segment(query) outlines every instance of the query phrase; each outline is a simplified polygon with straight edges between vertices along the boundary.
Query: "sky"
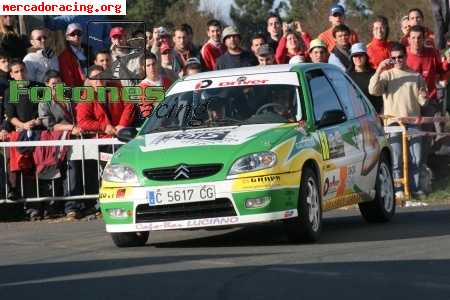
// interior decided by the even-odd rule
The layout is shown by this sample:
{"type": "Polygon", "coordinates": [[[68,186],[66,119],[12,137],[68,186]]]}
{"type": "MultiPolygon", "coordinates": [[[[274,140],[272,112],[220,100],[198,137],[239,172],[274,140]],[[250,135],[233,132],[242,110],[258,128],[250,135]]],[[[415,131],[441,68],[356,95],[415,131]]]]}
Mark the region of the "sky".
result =
{"type": "MultiPolygon", "coordinates": [[[[213,3],[222,11],[222,15],[225,21],[229,23],[231,23],[231,20],[229,16],[230,8],[231,4],[235,3],[234,2],[234,0],[222,0],[218,1],[214,0],[201,0],[202,5],[205,2],[209,3],[213,3]]],[[[280,1],[281,0],[276,0],[275,3],[276,6],[280,1]]]]}

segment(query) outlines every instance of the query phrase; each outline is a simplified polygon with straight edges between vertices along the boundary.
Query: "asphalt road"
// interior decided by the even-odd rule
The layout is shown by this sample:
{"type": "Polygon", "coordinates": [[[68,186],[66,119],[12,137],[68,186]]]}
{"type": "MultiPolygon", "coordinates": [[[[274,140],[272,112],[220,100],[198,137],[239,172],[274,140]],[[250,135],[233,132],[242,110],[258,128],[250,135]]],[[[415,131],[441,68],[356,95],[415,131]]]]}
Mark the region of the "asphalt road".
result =
{"type": "Polygon", "coordinates": [[[251,227],[216,230],[157,232],[152,235],[148,246],[139,248],[119,249],[114,246],[100,221],[50,224],[45,222],[0,224],[0,300],[17,299],[309,299],[434,299],[450,299],[450,206],[402,209],[390,224],[366,224],[356,210],[335,212],[326,215],[322,240],[316,244],[289,245],[280,225],[276,224],[256,225],[251,227]]]}

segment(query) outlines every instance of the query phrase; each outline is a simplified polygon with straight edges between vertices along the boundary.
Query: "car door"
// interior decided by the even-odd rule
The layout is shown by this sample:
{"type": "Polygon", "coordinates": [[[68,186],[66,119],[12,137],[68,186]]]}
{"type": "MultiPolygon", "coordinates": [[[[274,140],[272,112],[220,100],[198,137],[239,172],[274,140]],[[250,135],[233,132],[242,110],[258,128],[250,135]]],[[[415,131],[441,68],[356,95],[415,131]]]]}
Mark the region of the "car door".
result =
{"type": "Polygon", "coordinates": [[[356,172],[354,175],[355,183],[355,190],[360,191],[370,191],[374,189],[374,185],[380,150],[380,146],[376,135],[377,129],[378,121],[371,113],[365,100],[365,96],[356,88],[354,84],[344,73],[339,70],[329,68],[325,68],[324,71],[332,84],[343,106],[350,123],[355,136],[355,144],[349,144],[355,147],[354,153],[359,157],[356,172]]]}
{"type": "Polygon", "coordinates": [[[334,198],[346,195],[355,192],[354,187],[353,180],[362,159],[362,151],[357,145],[355,133],[358,127],[357,122],[349,118],[330,80],[321,69],[314,69],[305,73],[308,82],[313,108],[316,127],[316,132],[321,145],[323,162],[322,171],[323,176],[322,181],[322,197],[325,202],[334,198]],[[327,111],[332,111],[339,110],[344,112],[348,120],[320,127],[319,122],[327,111]]]}

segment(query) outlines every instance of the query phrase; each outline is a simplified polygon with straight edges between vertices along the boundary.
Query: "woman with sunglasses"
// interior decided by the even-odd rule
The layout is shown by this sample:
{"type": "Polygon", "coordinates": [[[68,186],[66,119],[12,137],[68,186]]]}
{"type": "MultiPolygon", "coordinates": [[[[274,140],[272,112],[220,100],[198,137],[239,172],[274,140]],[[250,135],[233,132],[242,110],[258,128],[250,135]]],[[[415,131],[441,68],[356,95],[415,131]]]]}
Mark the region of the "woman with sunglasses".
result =
{"type": "Polygon", "coordinates": [[[349,75],[354,81],[371,102],[375,108],[377,113],[381,113],[382,107],[382,97],[370,95],[368,89],[370,78],[374,75],[375,71],[371,66],[369,62],[369,58],[367,54],[367,49],[363,43],[357,43],[352,45],[351,50],[351,65],[348,71],[349,75]]]}

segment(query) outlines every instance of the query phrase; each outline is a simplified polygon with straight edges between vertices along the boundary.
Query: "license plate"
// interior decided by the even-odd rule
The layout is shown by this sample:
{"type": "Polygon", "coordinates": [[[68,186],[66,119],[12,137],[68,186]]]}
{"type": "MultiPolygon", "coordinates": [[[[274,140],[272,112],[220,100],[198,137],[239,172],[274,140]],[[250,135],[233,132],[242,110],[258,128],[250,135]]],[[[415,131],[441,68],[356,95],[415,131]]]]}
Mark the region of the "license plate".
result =
{"type": "Polygon", "coordinates": [[[196,187],[180,188],[164,189],[160,189],[152,190],[147,192],[147,199],[150,206],[151,206],[182,203],[193,202],[208,201],[215,200],[215,186],[194,186],[196,187]]]}

